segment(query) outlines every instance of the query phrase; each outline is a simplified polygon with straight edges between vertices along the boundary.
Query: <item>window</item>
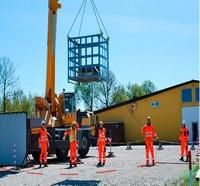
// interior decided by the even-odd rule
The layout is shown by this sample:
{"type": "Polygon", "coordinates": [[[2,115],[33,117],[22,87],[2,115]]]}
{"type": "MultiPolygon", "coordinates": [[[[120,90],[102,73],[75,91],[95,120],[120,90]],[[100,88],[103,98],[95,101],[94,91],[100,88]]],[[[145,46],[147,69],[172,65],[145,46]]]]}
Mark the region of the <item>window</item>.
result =
{"type": "Polygon", "coordinates": [[[151,107],[156,108],[156,107],[160,107],[160,103],[157,101],[153,101],[155,102],[151,102],[151,107]]]}
{"type": "Polygon", "coordinates": [[[182,102],[192,102],[192,89],[190,88],[186,89],[182,89],[182,102]]]}
{"type": "Polygon", "coordinates": [[[71,113],[75,112],[75,97],[74,93],[64,93],[65,101],[65,112],[70,112],[71,113]]]}
{"type": "Polygon", "coordinates": [[[195,91],[196,96],[194,97],[196,97],[196,101],[199,101],[199,96],[200,98],[199,92],[199,88],[196,88],[195,91]]]}

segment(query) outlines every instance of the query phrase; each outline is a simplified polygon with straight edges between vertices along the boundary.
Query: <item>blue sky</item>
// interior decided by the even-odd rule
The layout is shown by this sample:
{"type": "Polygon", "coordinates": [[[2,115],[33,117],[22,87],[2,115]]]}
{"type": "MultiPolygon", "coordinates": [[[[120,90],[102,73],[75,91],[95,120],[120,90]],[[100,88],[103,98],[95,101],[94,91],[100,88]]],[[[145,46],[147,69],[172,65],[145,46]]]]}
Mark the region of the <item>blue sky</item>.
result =
{"type": "MultiPolygon", "coordinates": [[[[126,84],[129,82],[134,83],[141,83],[145,80],[152,80],[158,89],[164,88],[193,79],[199,79],[199,60],[198,56],[199,50],[198,46],[199,38],[198,32],[199,27],[198,22],[199,17],[198,13],[199,9],[198,0],[95,0],[95,1],[110,37],[110,69],[114,72],[119,83],[126,84]]],[[[0,16],[1,20],[0,37],[0,56],[7,56],[13,61],[17,68],[17,73],[20,77],[19,86],[27,93],[35,93],[39,95],[43,95],[45,90],[46,70],[47,32],[47,28],[48,0],[8,0],[6,1],[0,1],[0,16]]],[[[82,0],[62,0],[62,9],[58,11],[57,32],[56,65],[56,88],[57,92],[61,92],[64,87],[68,91],[72,91],[73,85],[67,83],[67,34],[77,12],[82,0]]],[[[82,34],[94,34],[99,32],[98,28],[91,10],[90,4],[88,4],[82,34]]],[[[72,31],[71,35],[76,36],[78,23],[72,31]]]]}

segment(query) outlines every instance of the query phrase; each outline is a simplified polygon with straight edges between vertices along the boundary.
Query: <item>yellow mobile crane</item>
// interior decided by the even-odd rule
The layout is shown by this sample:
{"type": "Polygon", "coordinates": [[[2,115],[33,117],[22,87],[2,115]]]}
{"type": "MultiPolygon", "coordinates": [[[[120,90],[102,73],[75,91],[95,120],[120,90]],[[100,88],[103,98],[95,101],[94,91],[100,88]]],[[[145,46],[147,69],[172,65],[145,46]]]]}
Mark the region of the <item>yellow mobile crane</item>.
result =
{"type": "Polygon", "coordinates": [[[49,5],[48,26],[48,31],[47,52],[47,59],[46,80],[46,86],[45,97],[36,97],[35,100],[35,109],[36,117],[40,117],[45,119],[46,123],[46,125],[48,125],[52,127],[52,125],[60,127],[61,126],[68,124],[70,124],[73,119],[74,121],[76,117],[74,111],[76,110],[68,108],[65,107],[69,107],[71,99],[69,98],[73,99],[74,95],[75,94],[68,94],[64,95],[64,92],[58,96],[56,95],[55,90],[55,60],[56,38],[56,32],[57,14],[57,10],[61,8],[61,4],[56,0],[49,0],[49,5]],[[56,123],[52,122],[52,117],[56,118],[56,123]],[[65,100],[65,98],[67,99],[69,100],[65,100]]]}
{"type": "MultiPolygon", "coordinates": [[[[48,27],[47,55],[46,83],[45,97],[35,97],[35,118],[30,120],[30,124],[28,128],[30,132],[28,134],[28,153],[32,154],[34,159],[37,161],[39,160],[39,152],[37,136],[37,130],[40,124],[40,122],[43,118],[45,120],[47,129],[50,135],[50,146],[49,153],[56,153],[58,159],[63,160],[67,159],[67,155],[69,148],[69,140],[63,140],[64,131],[66,130],[66,126],[72,124],[70,123],[74,120],[78,121],[81,125],[81,118],[77,119],[77,115],[75,101],[75,93],[67,93],[63,90],[61,94],[57,95],[55,92],[55,60],[56,38],[57,10],[61,8],[61,4],[56,0],[49,0],[48,27]]],[[[79,147],[79,155],[84,156],[88,153],[90,145],[90,128],[80,128],[78,133],[79,147]]]]}

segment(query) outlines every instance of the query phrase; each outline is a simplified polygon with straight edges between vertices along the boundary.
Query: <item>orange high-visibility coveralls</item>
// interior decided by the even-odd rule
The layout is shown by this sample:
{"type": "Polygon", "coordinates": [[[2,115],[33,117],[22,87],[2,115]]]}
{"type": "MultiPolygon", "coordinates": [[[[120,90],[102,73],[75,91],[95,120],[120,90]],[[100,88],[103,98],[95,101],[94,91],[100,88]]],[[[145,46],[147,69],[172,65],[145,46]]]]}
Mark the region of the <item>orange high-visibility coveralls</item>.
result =
{"type": "Polygon", "coordinates": [[[72,164],[76,164],[77,162],[77,145],[78,143],[76,139],[77,137],[77,131],[79,128],[78,122],[77,124],[76,122],[75,128],[74,130],[71,126],[67,131],[65,131],[64,135],[67,136],[69,136],[70,146],[70,161],[72,164]]]}
{"type": "Polygon", "coordinates": [[[100,129],[98,131],[98,139],[97,143],[98,147],[99,161],[99,162],[104,163],[106,162],[106,146],[105,148],[106,142],[106,129],[104,128],[100,129]]]}
{"type": "Polygon", "coordinates": [[[181,157],[185,156],[184,155],[188,156],[188,147],[189,135],[189,131],[187,127],[182,127],[180,130],[180,134],[179,138],[181,143],[181,157]]]}
{"type": "Polygon", "coordinates": [[[39,131],[39,136],[38,141],[41,149],[40,152],[40,161],[41,165],[44,159],[44,164],[48,163],[47,162],[47,156],[48,152],[47,150],[49,142],[48,139],[47,130],[42,128],[40,128],[39,131]]]}
{"type": "Polygon", "coordinates": [[[142,132],[145,138],[146,148],[146,161],[149,161],[149,152],[151,153],[152,161],[154,161],[154,153],[153,142],[153,138],[157,136],[157,133],[155,131],[153,126],[151,124],[150,126],[146,125],[142,128],[142,132]]]}

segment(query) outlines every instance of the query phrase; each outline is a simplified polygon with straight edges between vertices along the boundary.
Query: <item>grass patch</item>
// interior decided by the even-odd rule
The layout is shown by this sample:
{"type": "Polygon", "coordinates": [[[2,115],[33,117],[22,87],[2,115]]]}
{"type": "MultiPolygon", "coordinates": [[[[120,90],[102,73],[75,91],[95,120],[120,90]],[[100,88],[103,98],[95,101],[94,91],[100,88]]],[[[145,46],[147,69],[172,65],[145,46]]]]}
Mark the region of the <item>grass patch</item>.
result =
{"type": "MultiPolygon", "coordinates": [[[[174,186],[188,186],[189,184],[189,172],[188,170],[184,172],[183,176],[181,176],[179,180],[172,184],[174,186]]],[[[199,186],[200,183],[199,180],[196,180],[196,174],[199,168],[199,167],[198,165],[194,165],[192,168],[192,173],[193,179],[192,184],[193,182],[193,186],[199,186]]]]}

